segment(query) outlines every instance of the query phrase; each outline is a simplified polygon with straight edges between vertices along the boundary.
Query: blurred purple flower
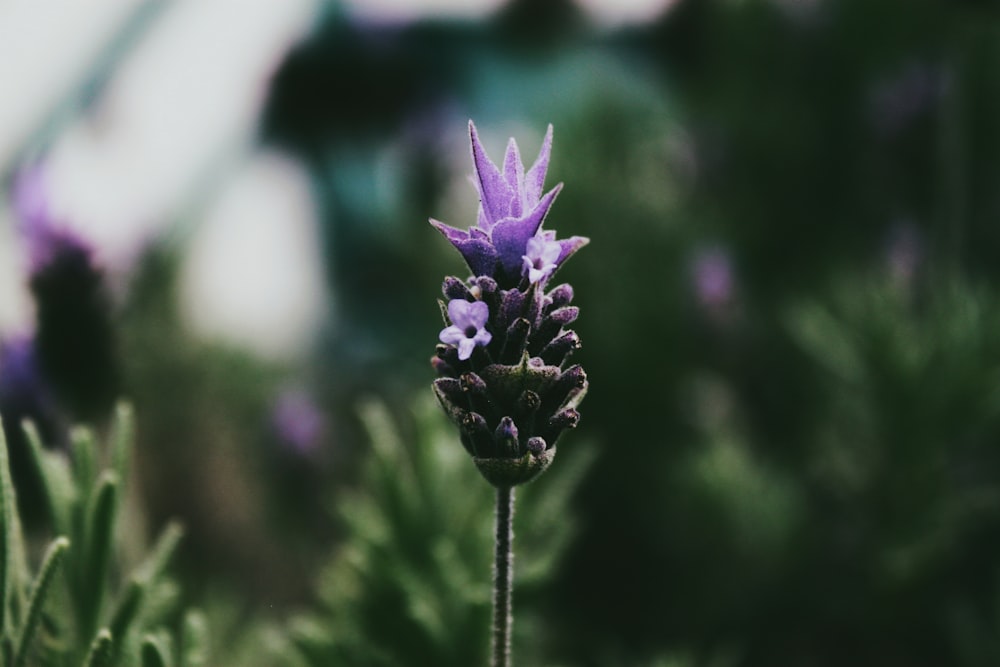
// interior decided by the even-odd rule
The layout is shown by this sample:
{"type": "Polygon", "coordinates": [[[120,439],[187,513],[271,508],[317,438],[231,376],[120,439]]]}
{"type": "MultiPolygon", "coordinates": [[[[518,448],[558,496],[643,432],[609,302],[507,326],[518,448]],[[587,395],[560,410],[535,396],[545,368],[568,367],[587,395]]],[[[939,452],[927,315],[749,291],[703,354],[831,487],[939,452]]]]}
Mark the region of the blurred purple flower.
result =
{"type": "Polygon", "coordinates": [[[301,455],[306,455],[316,450],[326,429],[326,421],[322,412],[307,393],[298,389],[290,389],[282,392],[275,401],[272,412],[272,427],[282,442],[301,455]]]}
{"type": "Polygon", "coordinates": [[[14,405],[18,407],[20,412],[33,412],[46,402],[48,393],[45,383],[40,374],[31,338],[24,336],[0,342],[0,407],[14,405]]]}
{"type": "MultiPolygon", "coordinates": [[[[469,127],[472,156],[475,169],[474,183],[480,195],[480,206],[476,225],[465,231],[454,228],[434,219],[429,220],[460,252],[474,275],[493,277],[503,289],[516,286],[526,271],[524,259],[529,241],[540,233],[541,226],[555,198],[562,187],[561,183],[543,195],[543,186],[551,152],[552,126],[548,127],[539,155],[530,169],[526,173],[514,138],[509,140],[502,171],[489,159],[480,141],[474,124],[470,120],[469,127]]],[[[589,239],[577,237],[556,241],[553,231],[545,241],[559,244],[559,254],[550,273],[576,251],[588,243],[589,239]]]]}
{"type": "Polygon", "coordinates": [[[715,247],[698,251],[691,262],[691,274],[695,296],[700,305],[707,309],[715,310],[725,306],[732,300],[734,288],[731,261],[727,252],[720,248],[715,247]]]}
{"type": "Polygon", "coordinates": [[[45,165],[38,163],[22,169],[14,180],[12,200],[19,230],[27,241],[31,274],[35,273],[66,256],[79,257],[90,263],[93,258],[93,247],[56,217],[51,202],[51,185],[45,165]]]}
{"type": "Polygon", "coordinates": [[[29,285],[35,301],[36,328],[32,342],[39,371],[53,391],[60,409],[77,421],[101,420],[108,416],[118,396],[118,362],[114,339],[114,317],[103,268],[97,263],[93,246],[75,233],[54,213],[49,175],[43,163],[21,168],[14,183],[12,197],[19,229],[27,243],[29,258],[29,285]]]}
{"type": "Polygon", "coordinates": [[[54,395],[41,370],[33,341],[27,336],[19,336],[0,343],[0,417],[9,442],[13,442],[22,422],[27,419],[34,423],[43,441],[51,445],[64,444],[61,421],[54,395]]]}
{"type": "Polygon", "coordinates": [[[484,328],[489,317],[489,309],[486,303],[481,301],[469,302],[463,299],[453,299],[448,304],[448,315],[452,324],[441,331],[439,335],[440,342],[458,347],[458,358],[463,361],[469,359],[475,347],[488,345],[493,336],[484,328]]]}

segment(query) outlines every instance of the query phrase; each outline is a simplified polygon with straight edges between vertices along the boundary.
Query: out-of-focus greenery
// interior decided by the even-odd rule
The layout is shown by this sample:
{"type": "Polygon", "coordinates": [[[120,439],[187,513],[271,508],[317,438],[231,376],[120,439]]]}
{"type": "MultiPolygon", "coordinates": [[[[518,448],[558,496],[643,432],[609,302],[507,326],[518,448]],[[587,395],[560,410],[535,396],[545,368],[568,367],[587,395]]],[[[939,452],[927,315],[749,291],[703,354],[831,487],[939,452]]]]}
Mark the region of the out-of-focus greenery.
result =
{"type": "Polygon", "coordinates": [[[517,620],[515,653],[554,665],[915,665],[989,665],[1000,659],[1000,190],[1000,12],[994,2],[970,0],[681,0],[653,24],[602,32],[590,30],[570,2],[519,0],[480,24],[428,22],[385,28],[353,24],[331,3],[311,34],[274,73],[260,140],[293,151],[310,170],[321,220],[332,315],[302,364],[288,368],[188,336],[173,307],[180,244],[153,249],[133,281],[119,317],[121,384],[141,408],[138,459],[154,523],[176,513],[191,527],[184,569],[193,597],[225,622],[230,661],[247,666],[264,655],[300,664],[476,664],[484,654],[490,537],[489,490],[465,464],[458,440],[421,408],[432,375],[427,363],[441,325],[435,304],[442,276],[466,270],[426,217],[464,226],[476,218],[464,127],[474,117],[491,154],[512,134],[530,157],[548,121],[556,127],[549,181],[566,183],[545,226],[593,240],[558,273],[575,287],[581,352],[591,385],[580,428],[560,449],[560,462],[519,498],[517,620]],[[309,388],[330,427],[313,453],[288,447],[270,425],[272,401],[289,380],[309,388]],[[578,485],[559,489],[558,470],[584,440],[597,452],[578,485]],[[568,511],[575,519],[568,543],[549,546],[546,522],[568,511]],[[242,628],[258,629],[268,649],[256,652],[242,628]],[[358,395],[378,398],[357,416],[358,395]],[[558,499],[559,512],[543,511],[548,494],[558,499]]]}
{"type": "MultiPolygon", "coordinates": [[[[317,583],[321,610],[300,616],[289,623],[290,638],[307,665],[441,665],[480,664],[488,654],[491,581],[494,492],[480,477],[462,448],[455,448],[453,428],[428,396],[417,403],[405,424],[395,425],[393,416],[380,402],[368,401],[359,407],[373,449],[356,489],[337,495],[336,512],[348,538],[341,544],[317,583]]],[[[549,621],[540,611],[539,600],[547,594],[547,585],[576,532],[577,520],[569,506],[569,499],[587,465],[585,450],[570,454],[545,485],[535,484],[520,489],[516,515],[515,642],[519,662],[542,665],[549,621]]]]}
{"type": "Polygon", "coordinates": [[[0,430],[0,554],[0,651],[2,664],[14,667],[100,667],[172,664],[194,667],[207,664],[208,651],[204,617],[198,611],[183,611],[176,582],[164,572],[183,531],[176,524],[168,525],[142,561],[133,566],[128,561],[127,546],[134,552],[137,535],[127,535],[122,516],[127,508],[134,519],[139,513],[123,503],[133,441],[131,411],[123,407],[118,411],[110,446],[100,446],[89,429],[75,430],[70,453],[46,451],[31,427],[27,426],[31,460],[44,497],[50,526],[44,533],[56,535],[40,555],[42,530],[23,531],[15,487],[9,475],[7,441],[0,430]],[[30,564],[37,559],[37,570],[30,564]]]}
{"type": "Polygon", "coordinates": [[[567,183],[545,224],[563,233],[589,235],[593,242],[559,273],[576,287],[583,362],[592,381],[581,429],[601,443],[599,459],[576,499],[586,526],[558,574],[556,653],[573,664],[642,664],[668,653],[702,664],[723,654],[740,664],[952,664],[989,646],[998,548],[995,459],[996,306],[1000,90],[995,77],[1000,19],[992,3],[884,0],[802,2],[691,0],[679,3],[654,26],[596,35],[581,27],[568,3],[515,3],[486,26],[426,25],[386,33],[329,19],[276,76],[267,135],[295,147],[315,169],[321,202],[330,213],[332,285],[351,299],[340,302],[343,317],[385,344],[364,368],[356,366],[356,328],[331,333],[329,351],[348,381],[386,371],[398,381],[416,355],[409,347],[435,335],[432,311],[413,312],[445,272],[463,272],[422,221],[429,214],[457,224],[474,218],[454,203],[475,195],[449,185],[469,165],[436,158],[471,116],[498,147],[509,133],[531,154],[531,132],[555,123],[551,179],[567,183]],[[722,296],[700,294],[696,263],[708,248],[728,262],[729,284],[722,296]],[[392,201],[368,207],[333,184],[345,178],[380,184],[392,201]],[[359,170],[353,157],[362,145],[376,155],[395,145],[393,170],[359,170]]]}

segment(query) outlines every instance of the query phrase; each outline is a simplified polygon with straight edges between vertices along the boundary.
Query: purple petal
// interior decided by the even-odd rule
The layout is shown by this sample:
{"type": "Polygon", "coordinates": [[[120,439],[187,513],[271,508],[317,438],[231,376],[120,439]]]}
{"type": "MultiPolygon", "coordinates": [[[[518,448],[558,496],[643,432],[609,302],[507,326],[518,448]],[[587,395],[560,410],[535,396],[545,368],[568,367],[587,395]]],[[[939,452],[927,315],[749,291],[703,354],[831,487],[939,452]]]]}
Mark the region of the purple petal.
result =
{"type": "Polygon", "coordinates": [[[512,137],[509,141],[504,161],[504,176],[507,184],[512,192],[509,207],[509,215],[514,218],[522,215],[524,203],[521,196],[524,189],[524,170],[516,142],[512,137]]]}
{"type": "Polygon", "coordinates": [[[451,345],[458,345],[461,341],[466,339],[466,337],[463,330],[458,327],[453,325],[442,330],[439,335],[439,340],[443,343],[451,345]]]}
{"type": "Polygon", "coordinates": [[[458,342],[458,356],[460,360],[467,360],[471,355],[476,345],[476,340],[469,338],[464,338],[458,342]]]}
{"type": "Polygon", "coordinates": [[[470,238],[470,232],[465,231],[454,228],[434,219],[430,219],[430,223],[449,240],[452,244],[461,254],[474,275],[490,275],[494,272],[498,256],[496,251],[485,233],[481,230],[473,228],[471,235],[477,238],[470,238]]]}
{"type": "Polygon", "coordinates": [[[543,197],[537,206],[525,218],[502,220],[496,224],[492,232],[493,245],[498,255],[501,266],[508,275],[521,275],[522,261],[529,239],[535,236],[556,196],[563,185],[559,184],[543,197]]]}
{"type": "Polygon", "coordinates": [[[472,316],[471,306],[473,302],[469,302],[461,299],[450,300],[447,307],[449,319],[463,337],[464,335],[463,331],[470,326],[475,326],[472,316]]]}
{"type": "Polygon", "coordinates": [[[478,137],[474,123],[470,120],[469,127],[472,155],[478,181],[481,200],[485,216],[489,223],[494,223],[507,215],[510,199],[512,194],[501,173],[487,155],[478,137]]]}
{"type": "Polygon", "coordinates": [[[555,265],[550,264],[545,266],[541,269],[537,269],[528,263],[525,268],[527,269],[529,283],[537,283],[548,277],[555,269],[555,265]]]}
{"type": "Polygon", "coordinates": [[[485,275],[490,276],[495,272],[498,259],[498,252],[488,240],[472,239],[454,244],[463,257],[473,274],[477,276],[485,275]]]}
{"type": "Polygon", "coordinates": [[[562,255],[562,246],[554,241],[545,241],[539,258],[543,264],[547,265],[556,263],[562,255]]]}
{"type": "MultiPolygon", "coordinates": [[[[487,217],[484,209],[482,205],[480,205],[477,215],[477,223],[478,228],[483,230],[488,231],[492,228],[492,223],[487,217]]],[[[470,229],[476,229],[477,227],[474,227],[470,229]]],[[[478,192],[478,185],[477,190],[478,192]]]]}
{"type": "Polygon", "coordinates": [[[484,329],[479,329],[473,339],[475,344],[485,346],[489,344],[492,339],[492,334],[484,329]]]}
{"type": "Polygon", "coordinates": [[[14,183],[12,197],[14,209],[27,236],[31,237],[41,235],[47,231],[51,222],[49,212],[49,181],[46,169],[40,163],[23,169],[18,173],[14,183]]]}
{"type": "Polygon", "coordinates": [[[544,181],[550,157],[552,141],[553,128],[551,123],[547,129],[539,154],[535,162],[526,175],[524,180],[525,188],[525,201],[527,206],[531,206],[540,199],[544,184],[544,181]]]}
{"type": "Polygon", "coordinates": [[[558,267],[561,264],[578,250],[588,244],[590,239],[586,237],[574,236],[567,239],[557,241],[561,248],[559,258],[555,262],[558,267]]]}
{"type": "Polygon", "coordinates": [[[440,232],[453,244],[457,247],[457,243],[461,241],[468,240],[470,235],[469,232],[455,228],[433,218],[430,218],[429,221],[431,225],[440,232]]]}
{"type": "Polygon", "coordinates": [[[467,313],[470,324],[478,329],[482,329],[485,325],[489,317],[489,308],[485,302],[480,301],[476,301],[470,303],[467,309],[467,313]]]}

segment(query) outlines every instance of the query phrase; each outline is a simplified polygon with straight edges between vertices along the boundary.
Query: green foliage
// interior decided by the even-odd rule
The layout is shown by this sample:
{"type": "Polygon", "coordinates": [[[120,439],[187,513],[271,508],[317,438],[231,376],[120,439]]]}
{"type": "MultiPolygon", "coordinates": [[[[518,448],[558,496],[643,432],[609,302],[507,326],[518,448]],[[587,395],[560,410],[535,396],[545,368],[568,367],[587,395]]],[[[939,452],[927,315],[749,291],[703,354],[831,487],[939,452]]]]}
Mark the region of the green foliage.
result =
{"type": "MultiPolygon", "coordinates": [[[[0,628],[1,665],[15,667],[109,667],[140,664],[176,664],[170,659],[173,639],[170,628],[178,612],[177,586],[164,572],[183,532],[176,524],[168,525],[146,558],[126,581],[120,579],[128,565],[120,555],[122,540],[117,521],[122,509],[122,480],[126,479],[132,438],[131,411],[123,406],[117,413],[109,451],[105,451],[87,429],[74,431],[71,454],[43,449],[34,429],[26,425],[32,462],[42,486],[48,518],[56,538],[50,542],[34,575],[28,563],[33,560],[33,540],[26,540],[20,523],[15,489],[11,481],[7,457],[7,446],[0,429],[0,503],[2,522],[0,576],[2,594],[0,628]],[[111,467],[106,469],[101,460],[110,459],[111,467]]],[[[204,620],[189,614],[180,631],[185,667],[205,664],[206,649],[204,620]]]]}
{"type": "MultiPolygon", "coordinates": [[[[411,665],[464,666],[483,663],[488,655],[494,490],[483,481],[438,408],[428,399],[419,402],[406,420],[396,421],[381,402],[365,401],[359,408],[372,445],[359,489],[337,495],[336,512],[345,530],[344,538],[319,581],[320,611],[303,614],[291,621],[289,631],[294,650],[286,651],[286,665],[411,665]]],[[[519,495],[515,524],[515,630],[514,651],[518,659],[533,665],[543,649],[546,621],[538,616],[537,596],[545,581],[557,567],[575,531],[568,500],[590,458],[585,451],[570,452],[578,443],[569,443],[561,460],[543,480],[527,486],[519,495]]]]}

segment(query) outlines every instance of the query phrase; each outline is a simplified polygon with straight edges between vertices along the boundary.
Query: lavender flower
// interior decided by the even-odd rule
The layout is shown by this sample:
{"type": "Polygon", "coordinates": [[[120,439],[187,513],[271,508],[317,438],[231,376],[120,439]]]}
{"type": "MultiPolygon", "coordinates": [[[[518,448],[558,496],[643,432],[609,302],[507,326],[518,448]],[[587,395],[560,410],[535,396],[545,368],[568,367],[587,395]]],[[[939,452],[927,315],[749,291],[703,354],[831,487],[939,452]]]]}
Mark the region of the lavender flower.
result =
{"type": "Polygon", "coordinates": [[[321,442],[326,426],[323,414],[310,395],[301,389],[286,389],[279,394],[274,403],[271,414],[272,428],[281,441],[297,454],[305,456],[314,453],[321,442]]]}
{"type": "Polygon", "coordinates": [[[101,421],[109,416],[118,393],[118,361],[115,347],[112,306],[103,268],[97,260],[92,246],[71,230],[54,214],[48,174],[42,164],[22,169],[15,181],[12,196],[20,230],[27,242],[30,265],[29,285],[35,300],[36,328],[33,345],[39,369],[52,388],[61,407],[66,407],[73,419],[101,421]]]}
{"type": "Polygon", "coordinates": [[[578,335],[566,327],[576,319],[579,310],[571,304],[574,290],[565,283],[546,292],[546,283],[563,262],[589,240],[580,236],[558,241],[555,232],[540,227],[561,185],[541,195],[551,147],[551,125],[535,164],[525,173],[513,138],[508,147],[502,173],[489,161],[470,122],[472,154],[481,201],[477,225],[465,233],[434,220],[430,221],[458,249],[475,275],[464,281],[450,276],[443,282],[441,309],[446,323],[432,364],[439,374],[433,389],[446,413],[459,428],[462,443],[486,479],[499,488],[511,487],[534,478],[551,463],[559,435],[579,422],[577,407],[588,386],[585,372],[579,365],[567,366],[568,357],[581,346],[578,335]]]}
{"type": "Polygon", "coordinates": [[[40,371],[33,342],[25,336],[0,341],[0,416],[9,441],[15,439],[15,432],[19,431],[23,420],[28,419],[32,420],[47,442],[51,441],[57,430],[57,409],[50,389],[40,371]]]}
{"type": "MultiPolygon", "coordinates": [[[[551,275],[566,259],[590,240],[578,236],[556,242],[554,232],[541,232],[541,225],[562,186],[561,182],[542,196],[544,181],[549,161],[552,139],[552,125],[548,127],[539,155],[530,169],[525,172],[516,141],[510,138],[501,171],[488,157],[480,141],[474,124],[470,121],[469,128],[475,174],[474,183],[479,193],[480,203],[477,224],[466,231],[454,228],[434,219],[430,221],[459,251],[475,276],[491,276],[504,288],[516,287],[531,270],[524,260],[530,239],[538,236],[546,249],[558,244],[558,255],[544,255],[553,268],[536,275],[536,282],[551,275]]],[[[532,265],[539,258],[531,258],[532,265]]]]}
{"type": "Polygon", "coordinates": [[[547,279],[557,267],[562,251],[561,245],[554,240],[554,232],[549,231],[540,236],[533,237],[528,240],[526,248],[526,253],[523,257],[524,270],[527,274],[529,283],[537,283],[547,279]]]}
{"type": "Polygon", "coordinates": [[[731,301],[734,289],[731,260],[727,252],[718,246],[700,251],[694,256],[691,266],[695,294],[700,305],[707,309],[716,309],[723,307],[731,301]]]}
{"type": "Polygon", "coordinates": [[[489,313],[488,307],[482,301],[469,302],[462,299],[452,299],[448,305],[448,315],[453,324],[442,330],[439,336],[442,343],[456,345],[458,349],[458,358],[463,361],[469,359],[476,345],[486,346],[491,341],[492,336],[485,328],[489,313]]]}

